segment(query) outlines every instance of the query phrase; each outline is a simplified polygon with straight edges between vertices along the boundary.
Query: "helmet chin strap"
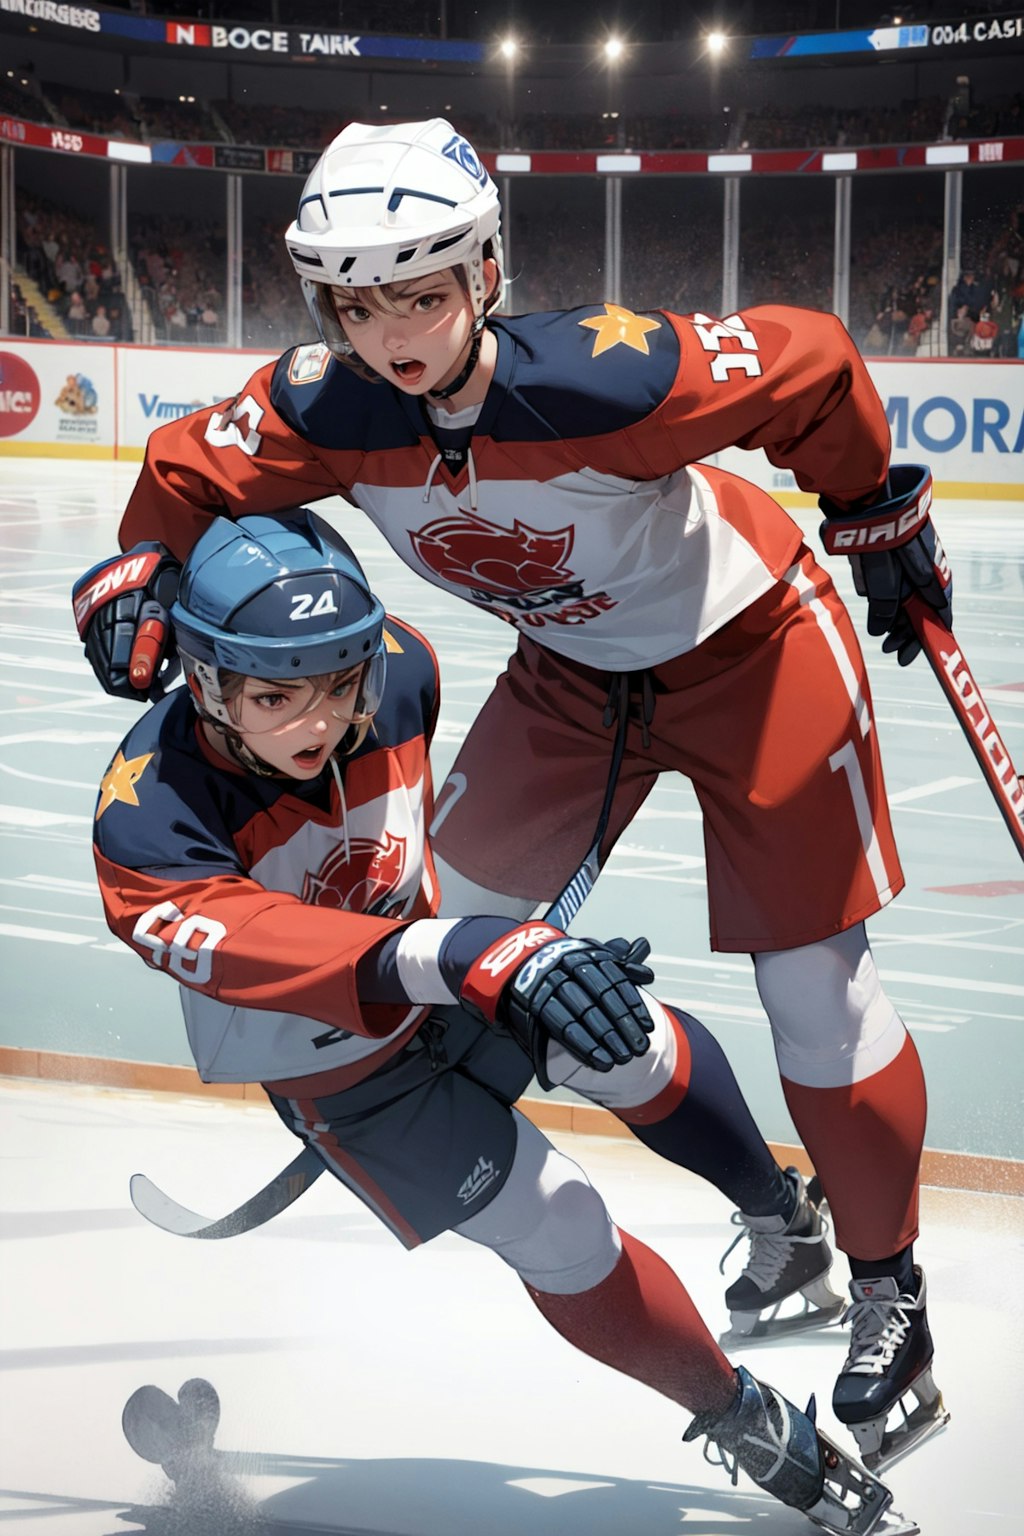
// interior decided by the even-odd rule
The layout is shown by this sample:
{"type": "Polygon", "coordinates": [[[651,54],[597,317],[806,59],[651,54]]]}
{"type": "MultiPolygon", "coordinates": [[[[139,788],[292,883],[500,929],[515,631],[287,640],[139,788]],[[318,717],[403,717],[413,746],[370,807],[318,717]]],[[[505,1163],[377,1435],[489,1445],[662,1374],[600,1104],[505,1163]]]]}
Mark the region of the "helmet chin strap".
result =
{"type": "Polygon", "coordinates": [[[476,367],[479,360],[485,317],[481,315],[475,320],[472,341],[465,365],[452,382],[443,389],[433,389],[426,391],[432,399],[445,400],[456,394],[465,386],[476,367]]]}

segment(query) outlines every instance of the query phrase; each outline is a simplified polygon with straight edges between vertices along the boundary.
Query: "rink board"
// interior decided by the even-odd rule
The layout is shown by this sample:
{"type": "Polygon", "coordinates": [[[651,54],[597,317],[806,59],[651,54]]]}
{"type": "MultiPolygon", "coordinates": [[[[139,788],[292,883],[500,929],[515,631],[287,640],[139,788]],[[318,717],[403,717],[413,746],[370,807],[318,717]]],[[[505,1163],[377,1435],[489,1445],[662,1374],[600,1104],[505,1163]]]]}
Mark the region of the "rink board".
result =
{"type": "MultiPolygon", "coordinates": [[[[4,341],[0,342],[0,456],[58,456],[139,461],[150,432],[167,421],[236,395],[251,374],[274,355],[225,349],[131,347],[106,344],[4,341]],[[3,382],[13,371],[20,377],[16,392],[3,382]]],[[[939,496],[1024,500],[1024,364],[1018,361],[868,359],[868,367],[886,407],[893,438],[893,458],[930,463],[939,496]]],[[[815,498],[799,491],[791,472],[774,468],[763,455],[729,448],[708,461],[753,480],[788,506],[812,505],[815,498]]]]}

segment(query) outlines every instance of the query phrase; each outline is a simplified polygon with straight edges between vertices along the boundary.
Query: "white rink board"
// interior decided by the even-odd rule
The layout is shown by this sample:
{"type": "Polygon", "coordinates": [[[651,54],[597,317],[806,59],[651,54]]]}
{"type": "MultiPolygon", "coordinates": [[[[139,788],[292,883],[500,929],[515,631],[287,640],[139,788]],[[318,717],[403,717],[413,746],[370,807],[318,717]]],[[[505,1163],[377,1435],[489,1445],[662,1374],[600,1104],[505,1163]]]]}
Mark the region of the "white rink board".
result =
{"type": "Polygon", "coordinates": [[[81,458],[114,458],[117,438],[117,393],[115,375],[115,348],[80,343],[22,342],[0,338],[0,441],[0,454],[38,455],[42,453],[81,458]]]}
{"type": "MultiPolygon", "coordinates": [[[[5,352],[23,360],[36,375],[39,407],[28,425],[0,409],[0,455],[48,452],[70,456],[141,459],[149,433],[162,423],[205,405],[235,397],[252,373],[275,354],[224,349],[129,347],[1,339],[0,380],[5,352]],[[77,415],[56,403],[69,378],[84,376],[95,395],[95,410],[77,415]]],[[[1016,361],[900,360],[868,359],[868,368],[883,400],[892,429],[894,459],[930,464],[939,495],[1024,500],[1024,365],[1016,361]]],[[[708,461],[742,474],[789,504],[814,500],[798,491],[791,472],[773,467],[761,452],[749,453],[730,447],[708,461]]]]}
{"type": "MultiPolygon", "coordinates": [[[[1024,364],[1017,361],[897,360],[867,359],[867,367],[883,401],[891,428],[893,460],[929,464],[939,495],[962,497],[980,493],[987,499],[1024,499],[1024,364]]],[[[789,504],[799,494],[792,473],[772,466],[762,452],[749,453],[732,447],[710,458],[719,467],[744,476],[789,504]]],[[[815,500],[809,495],[800,497],[809,505],[815,500]]]]}
{"type": "Polygon", "coordinates": [[[220,349],[184,348],[173,349],[97,344],[0,339],[0,455],[40,455],[141,460],[149,434],[155,427],[198,408],[234,397],[253,372],[278,354],[220,349]],[[4,354],[20,359],[31,371],[32,409],[17,414],[3,410],[4,354]],[[78,412],[65,392],[70,379],[81,377],[89,386],[90,410],[78,412]]]}
{"type": "Polygon", "coordinates": [[[278,355],[198,348],[164,349],[118,347],[119,420],[119,447],[134,450],[135,454],[120,453],[121,457],[142,455],[149,433],[165,422],[206,406],[235,397],[255,370],[278,355]]]}

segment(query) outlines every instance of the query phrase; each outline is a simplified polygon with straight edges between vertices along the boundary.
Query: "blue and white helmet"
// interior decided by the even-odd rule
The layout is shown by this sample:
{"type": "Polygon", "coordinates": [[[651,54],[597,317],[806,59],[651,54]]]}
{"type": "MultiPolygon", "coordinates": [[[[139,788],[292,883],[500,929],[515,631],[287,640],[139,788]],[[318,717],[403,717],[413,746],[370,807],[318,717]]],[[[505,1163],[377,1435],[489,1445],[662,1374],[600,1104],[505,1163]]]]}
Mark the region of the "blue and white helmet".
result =
{"type": "Polygon", "coordinates": [[[495,294],[489,292],[483,268],[486,248],[502,271],[499,191],[470,144],[443,118],[381,127],[351,122],[327,147],[304,186],[296,216],[285,235],[289,255],[302,282],[305,299],[321,336],[336,356],[352,355],[330,302],[330,287],[372,288],[460,266],[466,271],[469,293],[478,321],[501,301],[503,277],[495,294]]]}
{"type": "Polygon", "coordinates": [[[385,679],[384,607],[372,592],[352,550],[325,520],[303,507],[286,517],[248,516],[235,521],[218,517],[197,541],[182,570],[178,594],[170,615],[179,649],[198,707],[218,724],[236,728],[223,690],[222,673],[229,672],[273,681],[330,676],[362,665],[359,716],[368,720],[379,706],[385,679]]]}

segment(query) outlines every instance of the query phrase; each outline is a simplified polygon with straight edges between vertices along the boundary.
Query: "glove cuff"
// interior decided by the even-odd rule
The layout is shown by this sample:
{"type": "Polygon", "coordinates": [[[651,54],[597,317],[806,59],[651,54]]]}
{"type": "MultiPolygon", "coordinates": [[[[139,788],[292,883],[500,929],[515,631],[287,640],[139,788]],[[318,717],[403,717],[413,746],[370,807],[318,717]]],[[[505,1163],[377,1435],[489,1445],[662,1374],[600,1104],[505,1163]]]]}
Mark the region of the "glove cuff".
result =
{"type": "Polygon", "coordinates": [[[460,990],[460,1000],[472,1007],[490,1023],[496,1022],[498,1006],[503,992],[515,973],[529,956],[543,946],[565,937],[564,931],[542,921],[534,921],[523,924],[504,935],[481,954],[468,970],[460,990]]]}
{"type": "Polygon", "coordinates": [[[83,640],[95,611],[114,595],[145,589],[161,562],[167,559],[167,552],[158,544],[147,548],[139,547],[122,555],[107,559],[94,566],[75,583],[73,590],[73,609],[79,636],[83,640]]]}
{"type": "Polygon", "coordinates": [[[851,556],[897,549],[920,534],[929,521],[933,485],[930,471],[922,466],[901,466],[899,479],[912,482],[900,493],[858,511],[839,512],[823,498],[819,502],[827,520],[821,525],[820,535],[827,553],[851,556]]]}

